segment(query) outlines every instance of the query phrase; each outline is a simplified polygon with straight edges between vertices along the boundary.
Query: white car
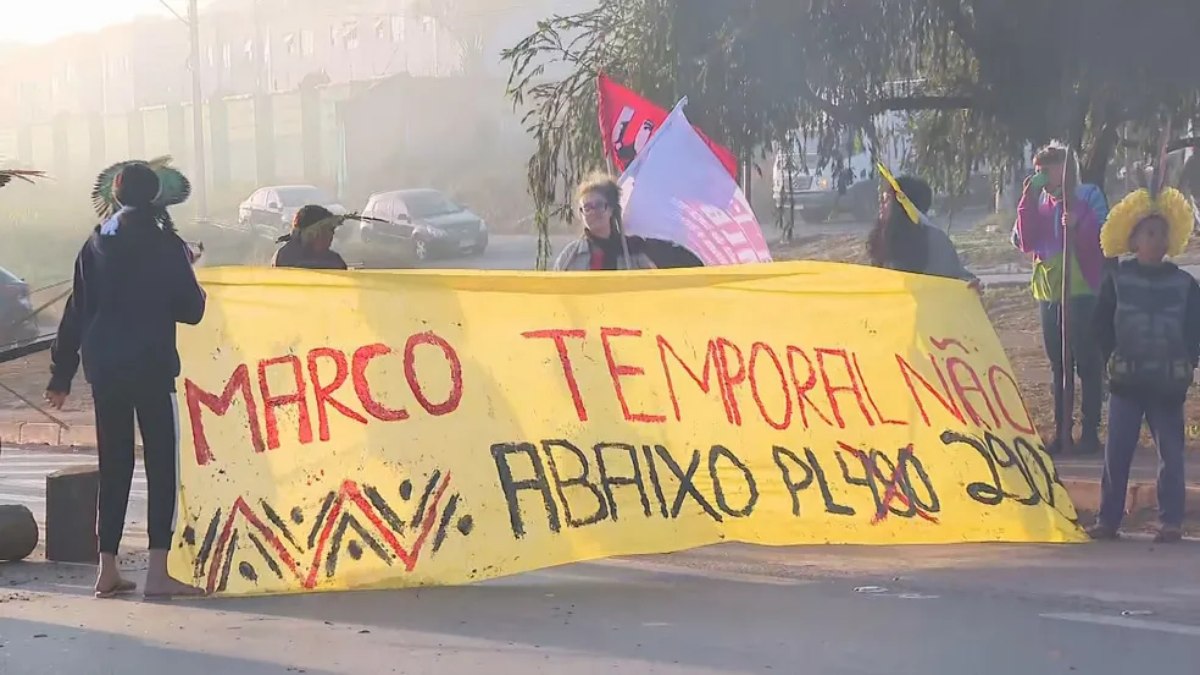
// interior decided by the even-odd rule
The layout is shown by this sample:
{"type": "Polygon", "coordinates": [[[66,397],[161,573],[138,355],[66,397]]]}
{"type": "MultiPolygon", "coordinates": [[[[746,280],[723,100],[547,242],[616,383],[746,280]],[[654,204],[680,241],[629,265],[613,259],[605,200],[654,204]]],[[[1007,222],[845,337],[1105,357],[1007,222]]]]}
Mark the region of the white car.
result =
{"type": "Polygon", "coordinates": [[[344,215],[348,212],[346,208],[317,187],[309,185],[266,186],[257,190],[239,206],[239,225],[245,230],[255,232],[271,238],[277,237],[290,231],[295,215],[300,208],[306,205],[318,205],[326,208],[335,215],[344,215]]]}

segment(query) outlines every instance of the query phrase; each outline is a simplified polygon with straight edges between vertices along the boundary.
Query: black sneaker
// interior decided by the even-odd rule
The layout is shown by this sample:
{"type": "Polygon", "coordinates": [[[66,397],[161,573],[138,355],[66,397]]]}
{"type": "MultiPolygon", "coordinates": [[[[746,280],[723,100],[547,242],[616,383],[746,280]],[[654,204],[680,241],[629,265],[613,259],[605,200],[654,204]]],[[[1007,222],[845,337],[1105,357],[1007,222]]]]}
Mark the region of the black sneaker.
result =
{"type": "Polygon", "coordinates": [[[1166,544],[1171,543],[1176,543],[1182,540],[1183,534],[1182,528],[1178,526],[1173,526],[1163,525],[1158,530],[1154,538],[1154,542],[1166,544]]]}
{"type": "Polygon", "coordinates": [[[1052,456],[1057,456],[1061,454],[1062,450],[1062,443],[1060,439],[1056,437],[1046,447],[1046,452],[1052,456]]]}
{"type": "Polygon", "coordinates": [[[1102,523],[1098,523],[1086,529],[1086,533],[1092,540],[1099,541],[1110,541],[1119,539],[1120,535],[1118,529],[1102,523]]]}

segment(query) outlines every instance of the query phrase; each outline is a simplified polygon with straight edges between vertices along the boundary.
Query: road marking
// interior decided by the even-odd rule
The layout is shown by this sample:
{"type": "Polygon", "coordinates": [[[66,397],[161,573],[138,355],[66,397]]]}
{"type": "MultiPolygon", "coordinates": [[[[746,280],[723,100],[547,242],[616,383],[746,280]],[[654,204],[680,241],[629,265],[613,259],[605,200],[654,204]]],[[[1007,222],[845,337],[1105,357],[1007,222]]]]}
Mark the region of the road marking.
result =
{"type": "Polygon", "coordinates": [[[1122,628],[1160,632],[1195,637],[1200,637],[1200,626],[1190,625],[1089,613],[1058,613],[1054,614],[1039,614],[1041,618],[1122,628]]]}
{"type": "Polygon", "coordinates": [[[1139,594],[1104,591],[1080,590],[1068,590],[1065,594],[1071,596],[1094,600],[1104,603],[1130,605],[1148,605],[1177,603],[1182,601],[1182,598],[1167,595],[1139,594]]]}

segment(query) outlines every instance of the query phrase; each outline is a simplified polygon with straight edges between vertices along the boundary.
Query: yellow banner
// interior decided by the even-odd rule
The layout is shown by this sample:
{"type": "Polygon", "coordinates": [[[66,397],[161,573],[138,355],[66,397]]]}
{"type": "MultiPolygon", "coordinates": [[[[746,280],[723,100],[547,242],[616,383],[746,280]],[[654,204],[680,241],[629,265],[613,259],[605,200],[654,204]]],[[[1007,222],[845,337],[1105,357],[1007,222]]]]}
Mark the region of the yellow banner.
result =
{"type": "Polygon", "coordinates": [[[837,264],[794,263],[720,269],[586,274],[435,272],[336,273],[238,268],[202,270],[210,304],[203,324],[181,331],[181,494],[172,572],[216,592],[231,595],[458,584],[598,557],[679,550],[728,540],[773,545],[839,543],[882,544],[990,541],[1068,542],[1081,540],[1071,502],[1037,436],[1001,346],[976,297],[962,283],[837,264]]]}

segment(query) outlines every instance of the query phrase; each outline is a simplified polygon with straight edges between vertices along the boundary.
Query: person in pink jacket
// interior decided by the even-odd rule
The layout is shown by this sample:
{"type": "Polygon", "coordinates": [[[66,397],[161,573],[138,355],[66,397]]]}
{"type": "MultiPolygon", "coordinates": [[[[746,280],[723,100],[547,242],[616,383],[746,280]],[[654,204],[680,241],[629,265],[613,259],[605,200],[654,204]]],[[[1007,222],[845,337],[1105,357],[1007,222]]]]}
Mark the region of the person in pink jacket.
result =
{"type": "MultiPolygon", "coordinates": [[[[1063,248],[1063,168],[1068,158],[1067,149],[1058,145],[1050,145],[1039,151],[1034,160],[1035,174],[1026,179],[1012,238],[1015,246],[1035,259],[1031,289],[1039,304],[1045,349],[1052,368],[1052,388],[1055,405],[1056,434],[1061,427],[1064,372],[1068,366],[1078,375],[1082,389],[1081,405],[1082,427],[1077,452],[1091,455],[1100,451],[1099,428],[1103,403],[1103,358],[1093,338],[1091,328],[1097,295],[1108,265],[1100,246],[1100,231],[1108,215],[1107,201],[1099,186],[1081,183],[1074,192],[1068,213],[1067,229],[1072,239],[1071,277],[1070,318],[1073,364],[1062,364],[1062,278],[1064,266],[1063,248]]],[[[1056,455],[1064,443],[1056,436],[1047,450],[1056,455]]]]}

